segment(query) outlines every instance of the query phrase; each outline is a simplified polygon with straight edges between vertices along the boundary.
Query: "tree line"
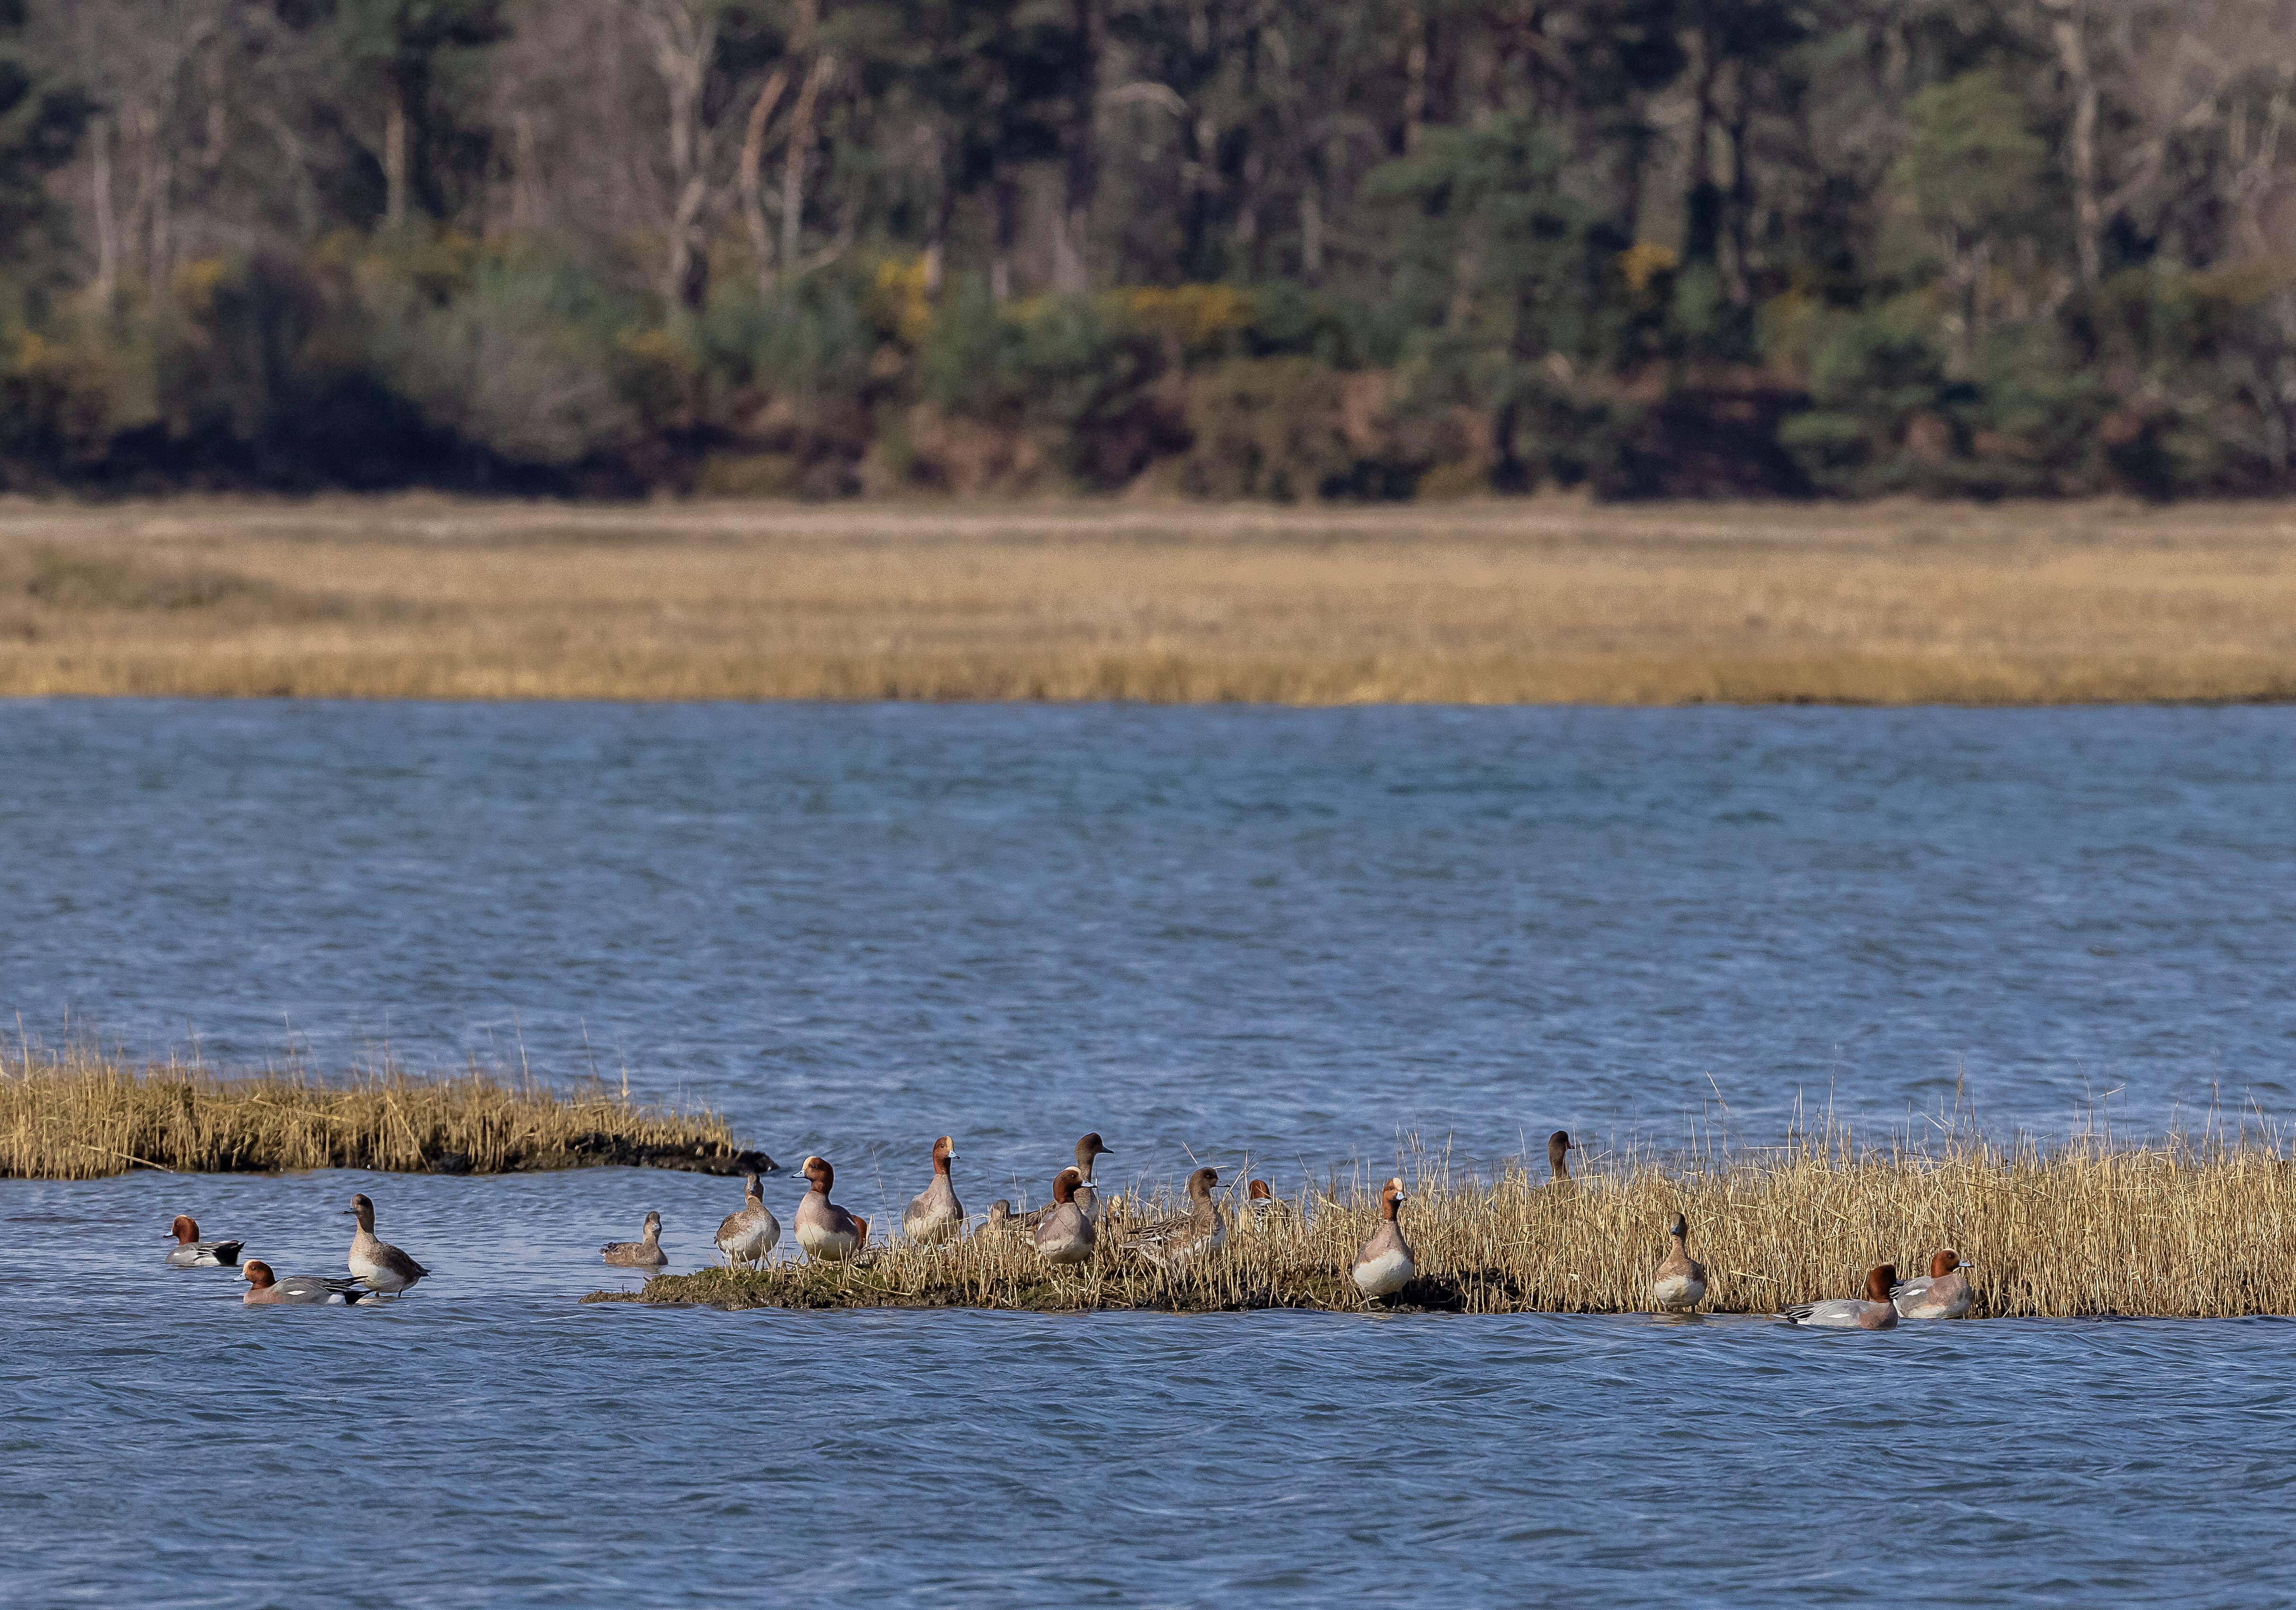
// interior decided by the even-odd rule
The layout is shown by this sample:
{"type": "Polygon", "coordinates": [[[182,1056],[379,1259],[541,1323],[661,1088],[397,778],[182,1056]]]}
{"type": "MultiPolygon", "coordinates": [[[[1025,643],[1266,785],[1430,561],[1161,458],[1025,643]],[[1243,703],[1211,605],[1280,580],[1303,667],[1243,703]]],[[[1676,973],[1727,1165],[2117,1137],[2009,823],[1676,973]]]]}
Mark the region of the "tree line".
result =
{"type": "Polygon", "coordinates": [[[2268,494],[2296,479],[2296,0],[0,0],[0,482],[24,490],[443,486],[545,494],[998,494],[1144,488],[1201,496],[1390,498],[1585,486],[1599,495],[2268,494]]]}

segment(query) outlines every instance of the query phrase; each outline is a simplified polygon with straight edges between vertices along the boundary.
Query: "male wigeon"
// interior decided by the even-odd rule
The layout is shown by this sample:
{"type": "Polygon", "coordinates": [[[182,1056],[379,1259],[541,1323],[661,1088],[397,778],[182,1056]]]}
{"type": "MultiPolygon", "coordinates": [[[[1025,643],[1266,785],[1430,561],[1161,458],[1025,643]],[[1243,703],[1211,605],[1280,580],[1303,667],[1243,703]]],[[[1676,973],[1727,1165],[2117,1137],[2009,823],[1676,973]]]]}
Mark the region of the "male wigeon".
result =
{"type": "MultiPolygon", "coordinates": [[[[1095,1185],[1095,1162],[1100,1156],[1114,1154],[1103,1144],[1101,1135],[1095,1131],[1081,1137],[1076,1145],[1074,1167],[1079,1178],[1072,1198],[1081,1212],[1097,1227],[1105,1220],[1106,1207],[1095,1185]]],[[[1007,1203],[1007,1214],[1013,1230],[1032,1234],[1038,1224],[1054,1210],[1056,1203],[1047,1204],[1024,1213],[1013,1213],[1007,1203]]]]}
{"type": "Polygon", "coordinates": [[[1930,1275],[1897,1284],[1890,1295],[1900,1318],[1910,1320],[1952,1320],[1965,1317],[1972,1308],[1972,1290],[1965,1271],[1971,1265],[1956,1250],[1949,1248],[1938,1251],[1932,1257],[1930,1275]]]}
{"type": "Polygon", "coordinates": [[[352,1279],[291,1276],[281,1280],[263,1260],[248,1260],[242,1273],[250,1287],[242,1295],[242,1304],[329,1304],[349,1305],[371,1299],[375,1294],[352,1279]]]}
{"type": "Polygon", "coordinates": [[[165,1262],[168,1266],[183,1268],[203,1268],[237,1266],[244,1242],[237,1240],[201,1241],[197,1222],[188,1215],[176,1215],[169,1233],[176,1244],[168,1252],[165,1262]]]}
{"type": "Polygon", "coordinates": [[[1866,1298],[1833,1299],[1787,1308],[1783,1315],[1790,1323],[1817,1328],[1877,1329],[1894,1328],[1898,1323],[1898,1314],[1889,1295],[1898,1279],[1895,1266],[1884,1264],[1868,1271],[1866,1298]]]}
{"type": "Polygon", "coordinates": [[[927,1189],[912,1199],[902,1219],[903,1232],[911,1241],[933,1245],[955,1238],[963,1229],[964,1212],[954,1189],[950,1165],[955,1157],[952,1137],[942,1136],[934,1142],[931,1153],[934,1176],[927,1189]]]}
{"type": "Polygon", "coordinates": [[[802,1171],[810,1186],[795,1215],[795,1235],[800,1247],[816,1259],[824,1262],[843,1262],[854,1258],[866,1244],[869,1222],[831,1202],[829,1193],[833,1185],[834,1171],[829,1161],[816,1156],[807,1157],[802,1171]]]}
{"type": "Polygon", "coordinates": [[[1359,1248],[1349,1271],[1358,1288],[1368,1299],[1384,1299],[1403,1289],[1415,1276],[1415,1260],[1399,1229],[1399,1209],[1406,1195],[1402,1179],[1394,1176],[1383,1187],[1380,1197],[1381,1222],[1372,1237],[1359,1248]]]}
{"type": "Polygon", "coordinates": [[[1082,1183],[1080,1171],[1073,1167],[1063,1169],[1053,1183],[1054,1202],[1030,1232],[1036,1248],[1047,1263],[1059,1266],[1074,1266],[1091,1260],[1097,1242],[1097,1228],[1075,1198],[1082,1183]]]}

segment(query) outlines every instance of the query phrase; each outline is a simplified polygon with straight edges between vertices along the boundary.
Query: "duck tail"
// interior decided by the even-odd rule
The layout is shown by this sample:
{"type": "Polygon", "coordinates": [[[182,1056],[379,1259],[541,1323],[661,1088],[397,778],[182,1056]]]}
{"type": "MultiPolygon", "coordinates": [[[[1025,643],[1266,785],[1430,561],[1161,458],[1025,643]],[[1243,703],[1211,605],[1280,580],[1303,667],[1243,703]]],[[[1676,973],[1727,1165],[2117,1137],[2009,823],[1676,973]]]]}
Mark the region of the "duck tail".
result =
{"type": "Polygon", "coordinates": [[[1791,1324],[1801,1324],[1808,1320],[1814,1312],[1816,1304],[1800,1304],[1789,1307],[1781,1312],[1781,1317],[1791,1324]]]}
{"type": "Polygon", "coordinates": [[[854,1214],[858,1231],[858,1238],[856,1244],[857,1253],[867,1246],[870,1225],[869,1220],[854,1214]]]}

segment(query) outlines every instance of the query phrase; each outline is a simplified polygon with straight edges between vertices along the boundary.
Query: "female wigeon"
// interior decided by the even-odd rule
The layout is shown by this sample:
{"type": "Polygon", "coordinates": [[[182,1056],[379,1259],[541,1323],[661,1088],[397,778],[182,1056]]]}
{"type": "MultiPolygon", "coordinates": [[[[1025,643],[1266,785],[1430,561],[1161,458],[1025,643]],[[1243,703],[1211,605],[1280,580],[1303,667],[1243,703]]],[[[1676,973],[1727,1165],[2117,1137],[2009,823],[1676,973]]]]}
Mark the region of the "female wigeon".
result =
{"type": "Polygon", "coordinates": [[[1047,1263],[1059,1266],[1072,1266],[1086,1263],[1093,1256],[1097,1238],[1096,1227],[1075,1197],[1082,1183],[1080,1171],[1072,1167],[1062,1170],[1053,1183],[1054,1203],[1034,1227],[1031,1236],[1037,1249],[1047,1263]]]}
{"type": "Polygon", "coordinates": [[[1937,1252],[1932,1257],[1930,1275],[1898,1284],[1890,1295],[1899,1316],[1908,1320],[1952,1320],[1965,1317],[1972,1308],[1972,1292],[1965,1270],[1971,1265],[1956,1250],[1949,1248],[1937,1252]]]}
{"type": "Polygon", "coordinates": [[[1399,1176],[1387,1181],[1380,1197],[1382,1221],[1373,1235],[1359,1250],[1349,1270],[1354,1281],[1367,1299],[1382,1300],[1403,1289],[1415,1276],[1414,1254],[1399,1230],[1399,1208],[1406,1197],[1405,1187],[1399,1176]]]}
{"type": "Polygon", "coordinates": [[[854,1258],[866,1244],[869,1222],[850,1213],[829,1200],[834,1177],[832,1165],[818,1156],[807,1157],[802,1172],[811,1186],[795,1214],[795,1234],[800,1246],[817,1261],[841,1262],[854,1258]]]}
{"type": "Polygon", "coordinates": [[[351,1213],[358,1223],[347,1259],[351,1274],[373,1291],[388,1295],[402,1292],[430,1272],[395,1246],[381,1242],[374,1234],[375,1212],[370,1198],[362,1192],[353,1197],[351,1213]]]}
{"type": "Polygon", "coordinates": [[[1661,1311],[1685,1312],[1694,1309],[1705,1295],[1707,1285],[1704,1266],[1686,1254],[1686,1220],[1677,1212],[1668,1229],[1671,1249],[1654,1272],[1652,1292],[1661,1311]]]}
{"type": "Polygon", "coordinates": [[[296,1276],[279,1280],[266,1261],[249,1260],[242,1271],[250,1287],[242,1296],[242,1304],[354,1304],[372,1298],[374,1293],[350,1279],[296,1276]]]}
{"type": "Polygon", "coordinates": [[[1576,1147],[1567,1131],[1558,1130],[1551,1133],[1547,1145],[1552,1182],[1570,1183],[1571,1179],[1567,1161],[1568,1153],[1576,1147]]]}
{"type": "Polygon", "coordinates": [[[601,1249],[603,1261],[610,1265],[660,1269],[668,1261],[660,1245],[662,1222],[659,1212],[650,1210],[644,1222],[641,1239],[636,1242],[623,1241],[605,1244],[601,1249]]]}
{"type": "Polygon", "coordinates": [[[1783,1316],[1791,1323],[1819,1328],[1876,1329],[1894,1328],[1898,1322],[1898,1314],[1889,1295],[1898,1280],[1895,1266],[1884,1264],[1868,1271],[1866,1298],[1833,1299],[1787,1308],[1783,1316]]]}
{"type": "Polygon", "coordinates": [[[201,1241],[196,1222],[187,1214],[176,1216],[169,1235],[177,1244],[168,1252],[165,1261],[169,1267],[199,1268],[237,1266],[243,1241],[201,1241]]]}
{"type": "Polygon", "coordinates": [[[1190,1174],[1186,1187],[1192,1205],[1189,1212],[1133,1228],[1128,1238],[1128,1246],[1144,1258],[1160,1267],[1170,1269],[1218,1249],[1225,1240],[1225,1225],[1210,1196],[1218,1182],[1216,1170],[1202,1166],[1190,1174]]]}
{"type": "Polygon", "coordinates": [[[902,1218],[903,1233],[912,1241],[931,1245],[955,1239],[962,1230],[964,1214],[953,1186],[950,1166],[955,1156],[952,1137],[942,1136],[934,1142],[931,1153],[934,1176],[928,1189],[911,1200],[902,1218]]]}
{"type": "Polygon", "coordinates": [[[743,1208],[722,1220],[714,1244],[729,1263],[760,1263],[776,1248],[781,1234],[781,1225],[763,1200],[759,1174],[752,1172],[745,1176],[743,1208]]]}

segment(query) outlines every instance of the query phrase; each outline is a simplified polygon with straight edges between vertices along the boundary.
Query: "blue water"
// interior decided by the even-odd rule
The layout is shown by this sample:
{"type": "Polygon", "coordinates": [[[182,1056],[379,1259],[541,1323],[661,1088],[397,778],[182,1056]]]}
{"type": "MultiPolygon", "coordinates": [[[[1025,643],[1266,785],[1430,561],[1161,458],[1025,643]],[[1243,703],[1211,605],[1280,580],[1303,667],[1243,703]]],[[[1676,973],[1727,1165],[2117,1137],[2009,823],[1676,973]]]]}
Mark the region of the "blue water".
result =
{"type": "MultiPolygon", "coordinates": [[[[931,1136],[956,1133],[967,1203],[1042,1187],[1082,1128],[1108,1135],[1117,1178],[1168,1181],[1195,1157],[1291,1182],[1423,1141],[1488,1163],[1560,1125],[1591,1140],[1775,1139],[1801,1112],[1915,1131],[1957,1099],[1996,1131],[2288,1118],[2296,1009],[2296,711],[1341,711],[13,703],[0,705],[0,1023],[54,1044],[81,1034],[223,1065],[488,1062],[714,1105],[775,1156],[832,1155],[842,1198],[866,1212],[921,1187],[931,1136]]],[[[1819,1337],[1756,1321],[1297,1316],[724,1315],[577,1307],[609,1275],[594,1249],[659,1207],[675,1268],[699,1265],[730,1187],[691,1176],[607,1171],[500,1181],[340,1175],[0,1183],[0,1602],[683,1605],[728,1594],[840,1603],[1321,1601],[1841,1603],[1890,1592],[2028,1604],[2289,1602],[2275,1565],[2296,1541],[2287,1324],[1989,1323],[1819,1337]],[[184,1210],[292,1272],[339,1271],[356,1189],[435,1276],[386,1311],[245,1312],[232,1274],[163,1271],[165,1222],[184,1210]]]]}

